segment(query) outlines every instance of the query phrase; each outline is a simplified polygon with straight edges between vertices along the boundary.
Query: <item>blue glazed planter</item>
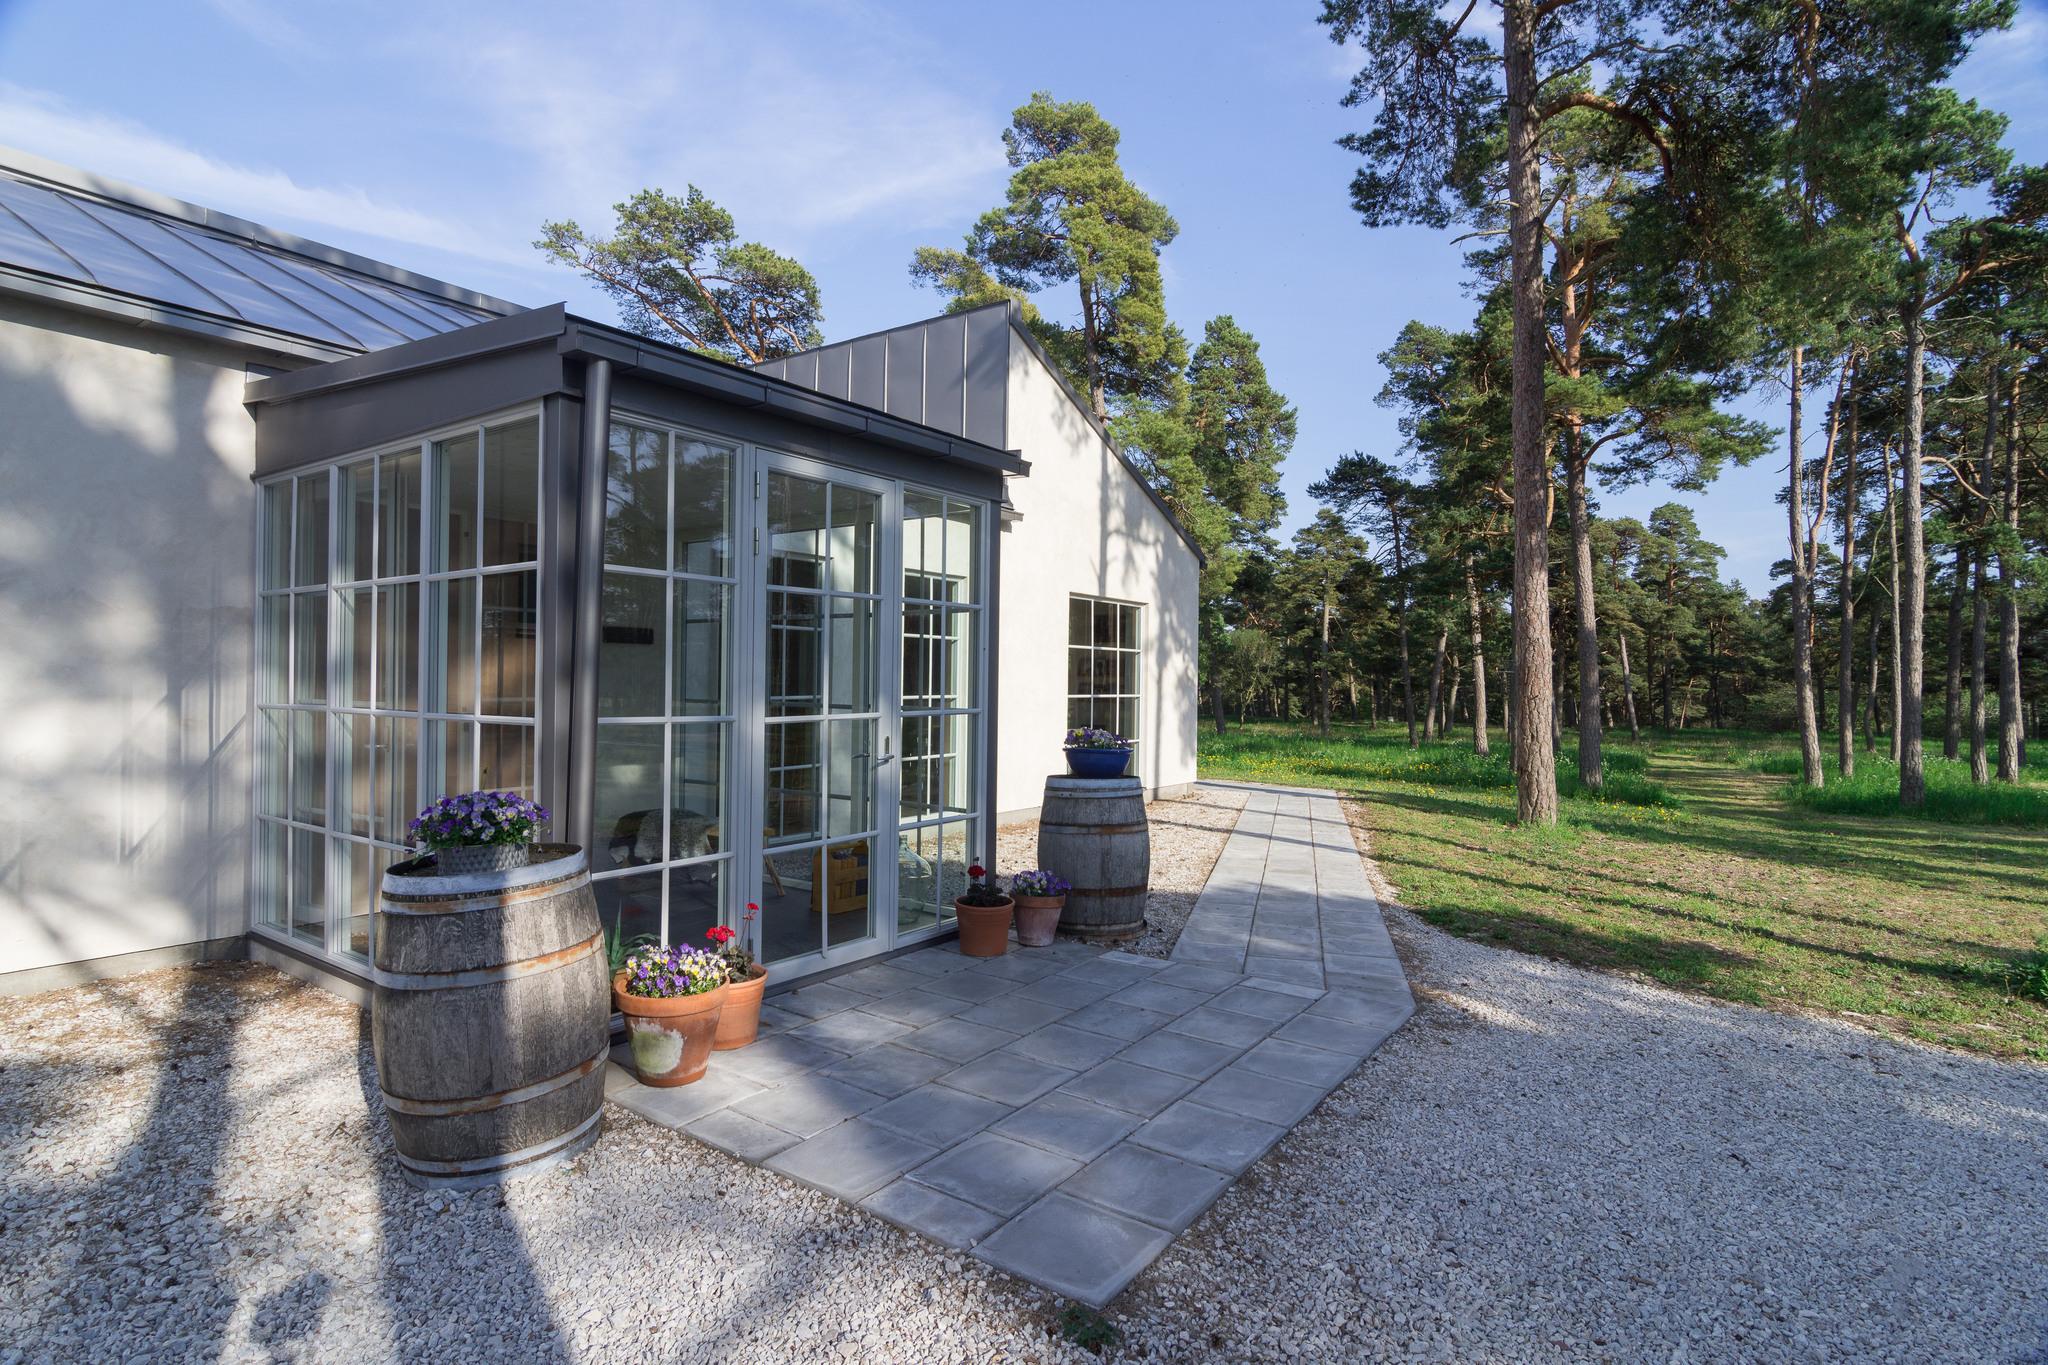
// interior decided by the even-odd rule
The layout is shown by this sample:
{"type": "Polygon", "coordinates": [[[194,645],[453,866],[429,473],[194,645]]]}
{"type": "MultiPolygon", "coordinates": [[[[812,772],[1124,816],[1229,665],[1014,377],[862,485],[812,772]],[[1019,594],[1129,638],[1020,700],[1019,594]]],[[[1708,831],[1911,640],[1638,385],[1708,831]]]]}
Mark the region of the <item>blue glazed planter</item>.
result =
{"type": "Polygon", "coordinates": [[[1102,779],[1122,777],[1126,772],[1131,754],[1130,749],[1068,748],[1065,751],[1071,772],[1077,777],[1102,779]]]}

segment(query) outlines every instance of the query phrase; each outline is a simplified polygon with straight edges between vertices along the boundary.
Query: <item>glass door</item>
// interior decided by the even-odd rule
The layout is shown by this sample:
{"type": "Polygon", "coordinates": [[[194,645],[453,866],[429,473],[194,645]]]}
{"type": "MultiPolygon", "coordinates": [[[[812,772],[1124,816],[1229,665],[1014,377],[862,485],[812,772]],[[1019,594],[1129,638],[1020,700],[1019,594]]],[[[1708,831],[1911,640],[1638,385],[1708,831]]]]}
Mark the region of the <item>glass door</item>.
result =
{"type": "Polygon", "coordinates": [[[753,654],[760,668],[761,744],[755,772],[761,821],[758,945],[764,961],[804,972],[880,952],[894,939],[882,915],[895,906],[896,706],[894,594],[885,591],[896,573],[895,488],[793,457],[763,453],[756,475],[755,582],[759,593],[753,654]]]}

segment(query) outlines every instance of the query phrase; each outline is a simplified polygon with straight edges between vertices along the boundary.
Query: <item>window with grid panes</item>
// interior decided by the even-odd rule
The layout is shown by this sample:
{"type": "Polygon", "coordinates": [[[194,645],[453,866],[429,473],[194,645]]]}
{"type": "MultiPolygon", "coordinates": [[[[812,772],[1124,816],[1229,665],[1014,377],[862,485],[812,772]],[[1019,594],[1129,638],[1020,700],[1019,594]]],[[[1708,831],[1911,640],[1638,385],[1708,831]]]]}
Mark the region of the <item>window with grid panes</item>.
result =
{"type": "Polygon", "coordinates": [[[901,699],[898,932],[903,935],[953,919],[953,900],[966,889],[966,867],[993,852],[980,845],[985,827],[979,772],[984,690],[979,656],[983,627],[983,504],[910,487],[902,494],[903,600],[901,699]]]}
{"type": "Polygon", "coordinates": [[[1138,605],[1076,595],[1070,597],[1068,671],[1068,728],[1092,727],[1109,730],[1135,743],[1140,739],[1142,614],[1138,605]]]}

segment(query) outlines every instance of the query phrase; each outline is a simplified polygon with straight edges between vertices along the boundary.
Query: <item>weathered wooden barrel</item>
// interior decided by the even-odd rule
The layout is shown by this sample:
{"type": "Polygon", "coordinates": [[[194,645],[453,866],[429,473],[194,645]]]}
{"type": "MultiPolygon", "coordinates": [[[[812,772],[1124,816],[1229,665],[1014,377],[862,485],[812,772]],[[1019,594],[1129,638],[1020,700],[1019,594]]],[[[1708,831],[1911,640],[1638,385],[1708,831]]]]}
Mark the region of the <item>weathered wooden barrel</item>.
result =
{"type": "Polygon", "coordinates": [[[600,1128],[610,1011],[607,959],[584,850],[572,845],[539,845],[528,865],[508,871],[443,877],[430,857],[392,866],[384,876],[374,939],[372,1036],[380,1084],[402,1171],[416,1185],[460,1188],[492,1184],[538,1171],[573,1156],[597,1138],[600,1128]]]}
{"type": "Polygon", "coordinates": [[[1038,834],[1038,866],[1062,876],[1073,885],[1060,921],[1060,929],[1087,939],[1124,941],[1143,933],[1149,876],[1150,843],[1142,780],[1132,777],[1089,779],[1054,774],[1046,780],[1038,834]]]}

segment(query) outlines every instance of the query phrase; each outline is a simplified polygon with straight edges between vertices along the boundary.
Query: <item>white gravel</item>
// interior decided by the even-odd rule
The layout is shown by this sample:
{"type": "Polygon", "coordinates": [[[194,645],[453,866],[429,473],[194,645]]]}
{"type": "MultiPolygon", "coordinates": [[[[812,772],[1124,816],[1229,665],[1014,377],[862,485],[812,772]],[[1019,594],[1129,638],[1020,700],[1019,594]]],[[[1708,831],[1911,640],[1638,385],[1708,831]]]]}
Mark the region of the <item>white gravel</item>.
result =
{"type": "MultiPolygon", "coordinates": [[[[2024,1360],[2048,1350],[2048,1071],[1889,1042],[1845,1026],[1715,1004],[1446,937],[1397,912],[1389,918],[1416,975],[1421,1012],[1111,1307],[1127,1360],[2024,1360]]],[[[1050,1296],[611,1107],[606,1137],[574,1167],[496,1192],[436,1199],[408,1190],[392,1172],[357,1011],[259,967],[238,965],[152,974],[0,1004],[0,1361],[96,1359],[946,1361],[1092,1360],[1060,1339],[1050,1296]]]]}

